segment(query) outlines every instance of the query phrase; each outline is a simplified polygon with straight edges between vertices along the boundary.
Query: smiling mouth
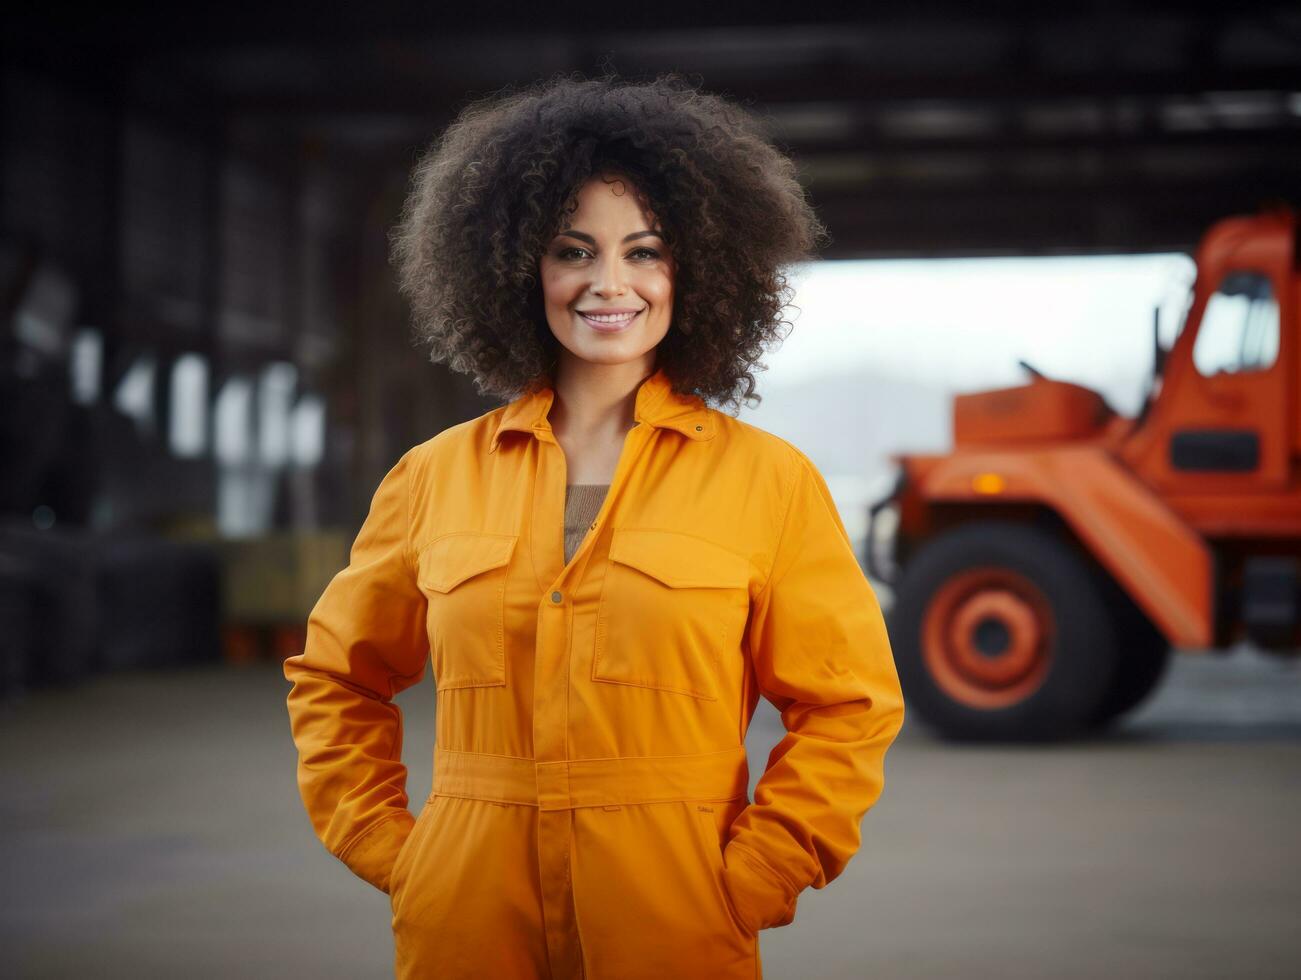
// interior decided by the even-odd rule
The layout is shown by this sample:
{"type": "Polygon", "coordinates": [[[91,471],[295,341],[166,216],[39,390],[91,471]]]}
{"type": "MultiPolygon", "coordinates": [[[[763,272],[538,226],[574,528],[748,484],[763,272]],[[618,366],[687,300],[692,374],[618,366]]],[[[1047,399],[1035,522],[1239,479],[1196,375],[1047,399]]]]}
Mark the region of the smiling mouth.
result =
{"type": "Polygon", "coordinates": [[[579,316],[596,330],[608,332],[621,329],[629,325],[644,309],[639,311],[620,314],[592,315],[577,311],[579,316]]]}

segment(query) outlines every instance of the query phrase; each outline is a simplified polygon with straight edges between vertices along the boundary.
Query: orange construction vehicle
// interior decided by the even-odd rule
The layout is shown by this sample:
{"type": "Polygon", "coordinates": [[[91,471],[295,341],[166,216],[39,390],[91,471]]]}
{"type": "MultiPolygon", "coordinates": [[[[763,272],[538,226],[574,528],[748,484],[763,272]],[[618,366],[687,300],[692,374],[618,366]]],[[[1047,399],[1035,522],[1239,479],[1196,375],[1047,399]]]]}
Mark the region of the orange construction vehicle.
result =
{"type": "Polygon", "coordinates": [[[1296,213],[1284,207],[1220,221],[1206,233],[1195,254],[1196,276],[1183,322],[1168,351],[1155,336],[1153,378],[1136,417],[1117,415],[1098,393],[1079,385],[1047,378],[1022,361],[1032,380],[1023,386],[956,396],[953,412],[955,449],[947,455],[891,454],[899,475],[888,495],[870,506],[865,566],[895,592],[887,621],[907,704],[941,736],[952,739],[1048,740],[1097,729],[1139,704],[1158,685],[1174,648],[1224,652],[1245,640],[1273,653],[1297,655],[1301,642],[1301,274],[1296,213]]]}

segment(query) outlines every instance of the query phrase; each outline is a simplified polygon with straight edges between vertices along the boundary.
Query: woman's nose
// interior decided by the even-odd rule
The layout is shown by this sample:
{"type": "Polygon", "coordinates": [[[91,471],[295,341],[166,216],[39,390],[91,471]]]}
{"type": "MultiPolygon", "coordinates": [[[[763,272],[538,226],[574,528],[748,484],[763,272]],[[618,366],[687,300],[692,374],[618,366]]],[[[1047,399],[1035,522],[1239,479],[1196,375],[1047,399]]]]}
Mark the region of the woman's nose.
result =
{"type": "Polygon", "coordinates": [[[621,295],[625,290],[621,268],[617,255],[606,259],[596,265],[591,289],[594,294],[604,297],[615,295],[621,295]]]}

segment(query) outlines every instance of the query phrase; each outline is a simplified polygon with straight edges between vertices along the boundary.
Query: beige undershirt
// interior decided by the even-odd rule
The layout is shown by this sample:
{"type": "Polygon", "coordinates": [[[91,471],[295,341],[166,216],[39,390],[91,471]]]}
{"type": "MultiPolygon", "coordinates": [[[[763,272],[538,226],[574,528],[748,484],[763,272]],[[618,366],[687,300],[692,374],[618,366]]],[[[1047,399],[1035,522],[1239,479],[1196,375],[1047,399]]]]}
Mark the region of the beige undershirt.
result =
{"type": "Polygon", "coordinates": [[[570,484],[566,488],[564,527],[564,560],[567,565],[582,542],[591,524],[597,516],[609,488],[609,484],[570,484]]]}

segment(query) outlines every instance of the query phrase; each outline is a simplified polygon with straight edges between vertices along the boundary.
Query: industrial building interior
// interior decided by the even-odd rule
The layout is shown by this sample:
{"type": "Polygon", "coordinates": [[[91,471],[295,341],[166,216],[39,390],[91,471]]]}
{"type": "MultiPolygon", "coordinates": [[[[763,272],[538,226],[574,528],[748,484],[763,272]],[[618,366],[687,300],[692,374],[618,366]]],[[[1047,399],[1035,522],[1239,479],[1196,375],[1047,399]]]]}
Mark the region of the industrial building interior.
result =
{"type": "Polygon", "coordinates": [[[387,261],[386,230],[394,223],[414,157],[469,99],[559,72],[682,73],[753,108],[792,156],[832,236],[825,258],[1078,254],[1191,249],[1213,219],[1297,198],[1300,105],[1293,91],[1300,39],[1284,4],[1246,4],[1208,14],[1176,4],[1087,5],[1065,15],[931,3],[846,24],[756,15],[742,22],[672,4],[616,30],[576,31],[527,6],[510,12],[509,30],[483,30],[468,13],[408,14],[393,4],[325,15],[292,3],[236,20],[220,5],[93,15],[11,14],[5,31],[2,295],[6,298],[7,396],[11,400],[6,511],[27,514],[43,503],[60,529],[199,529],[208,524],[222,537],[355,523],[386,463],[437,429],[490,407],[463,380],[413,353],[387,261]],[[167,394],[173,387],[196,392],[194,407],[167,394]]]}
{"type": "MultiPolygon", "coordinates": [[[[1301,17],[1289,3],[1249,2],[1212,7],[1161,2],[985,6],[935,1],[883,7],[850,19],[817,16],[806,4],[769,11],[669,2],[617,14],[514,4],[491,15],[472,7],[270,5],[237,15],[228,5],[131,6],[87,11],[41,6],[5,13],[0,74],[0,608],[0,701],[14,711],[46,690],[69,696],[99,676],[209,664],[269,664],[301,648],[306,612],[346,556],[378,480],[407,447],[496,406],[461,375],[429,362],[414,346],[389,262],[388,243],[416,157],[470,100],[564,72],[646,78],[673,70],[748,106],[791,157],[832,237],[824,259],[1189,253],[1214,220],[1301,200],[1301,17]]],[[[184,711],[137,672],[125,701],[95,703],[91,718],[143,713],[154,736],[251,714],[236,681],[213,685],[224,706],[184,711]]],[[[250,939],[265,955],[232,954],[209,975],[274,975],[275,941],[269,928],[250,939]]],[[[124,956],[128,938],[153,950],[129,961],[161,971],[176,962],[142,922],[102,947],[124,956]]],[[[207,780],[186,789],[186,807],[212,821],[230,797],[207,780]]],[[[23,976],[70,975],[75,944],[56,956],[48,944],[23,976]]],[[[162,747],[142,761],[159,778],[184,765],[184,751],[162,747]]],[[[39,770],[15,743],[3,755],[14,778],[39,770]]],[[[224,743],[226,764],[257,749],[247,731],[224,743]]],[[[322,926],[298,908],[285,927],[316,935],[322,926]]],[[[265,885],[292,872],[284,861],[249,873],[265,885]]],[[[276,711],[285,691],[273,682],[256,703],[276,711]]],[[[290,829],[306,854],[309,832],[302,819],[290,829]]],[[[72,867],[49,887],[79,889],[72,867]]],[[[69,775],[57,798],[70,801],[78,784],[69,775]]],[[[257,836],[266,828],[248,819],[238,832],[257,836]]],[[[324,866],[315,882],[345,883],[324,866]]],[[[114,768],[124,787],[144,778],[114,768]]],[[[150,805],[171,806],[161,784],[150,805]]],[[[304,958],[327,972],[333,959],[304,958]]]]}

